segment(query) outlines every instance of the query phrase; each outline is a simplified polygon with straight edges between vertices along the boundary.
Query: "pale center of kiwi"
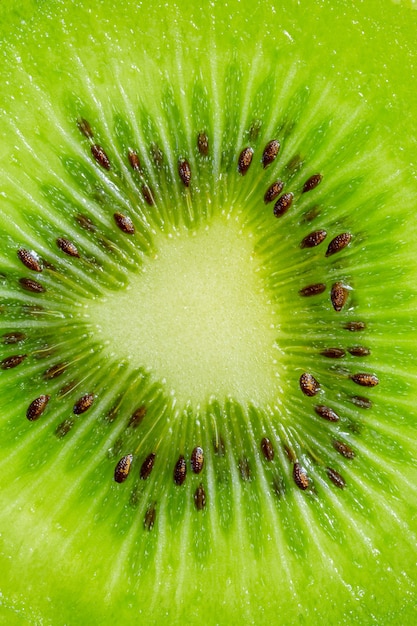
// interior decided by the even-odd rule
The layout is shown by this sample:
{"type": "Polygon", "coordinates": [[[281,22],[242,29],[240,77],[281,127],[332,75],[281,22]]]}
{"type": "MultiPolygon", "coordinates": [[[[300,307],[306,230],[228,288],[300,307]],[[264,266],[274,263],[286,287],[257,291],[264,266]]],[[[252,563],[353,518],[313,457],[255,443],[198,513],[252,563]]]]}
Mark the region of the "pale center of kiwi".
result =
{"type": "Polygon", "coordinates": [[[176,235],[159,235],[155,242],[156,253],[153,258],[146,259],[142,270],[131,278],[128,288],[89,305],[89,313],[112,355],[120,359],[128,358],[135,367],[142,367],[151,372],[152,377],[164,384],[168,393],[174,395],[180,405],[190,402],[195,406],[206,401],[213,395],[220,401],[229,396],[245,404],[253,403],[257,405],[272,402],[277,397],[280,354],[277,344],[278,321],[263,285],[260,269],[262,264],[253,251],[253,238],[246,232],[241,232],[238,224],[230,220],[201,228],[197,233],[190,233],[184,229],[176,235]]]}

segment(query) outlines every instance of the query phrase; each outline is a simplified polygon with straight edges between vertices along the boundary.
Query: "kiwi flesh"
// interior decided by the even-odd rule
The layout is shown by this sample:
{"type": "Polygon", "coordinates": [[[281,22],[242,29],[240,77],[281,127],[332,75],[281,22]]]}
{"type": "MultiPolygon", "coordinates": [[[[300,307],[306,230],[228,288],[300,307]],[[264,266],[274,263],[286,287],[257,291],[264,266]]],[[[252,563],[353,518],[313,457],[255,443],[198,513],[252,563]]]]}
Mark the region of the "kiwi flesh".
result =
{"type": "Polygon", "coordinates": [[[417,13],[404,5],[370,3],[359,8],[347,3],[283,3],[278,11],[261,1],[215,6],[119,2],[116,10],[105,0],[91,11],[80,2],[26,2],[0,8],[3,100],[0,121],[1,425],[2,443],[0,617],[8,624],[117,624],[121,623],[296,624],[395,624],[414,623],[416,616],[416,428],[415,417],[416,341],[415,233],[416,181],[413,153],[416,123],[413,88],[417,13]]]}

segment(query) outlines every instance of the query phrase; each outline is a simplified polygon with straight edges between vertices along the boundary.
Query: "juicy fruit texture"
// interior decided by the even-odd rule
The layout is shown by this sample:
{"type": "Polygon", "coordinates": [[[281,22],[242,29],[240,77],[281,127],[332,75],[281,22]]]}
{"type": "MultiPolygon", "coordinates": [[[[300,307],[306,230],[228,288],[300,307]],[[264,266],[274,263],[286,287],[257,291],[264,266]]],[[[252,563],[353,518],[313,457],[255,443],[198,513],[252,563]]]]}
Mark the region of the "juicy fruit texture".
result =
{"type": "Polygon", "coordinates": [[[277,13],[263,2],[179,9],[173,4],[138,6],[123,1],[116,11],[103,1],[94,15],[78,3],[53,2],[39,9],[31,2],[2,10],[2,84],[6,86],[1,115],[1,282],[2,367],[1,610],[7,623],[182,623],[316,623],[412,623],[415,618],[416,505],[415,418],[415,166],[411,163],[413,143],[412,72],[416,13],[392,4],[363,8],[310,2],[304,9],[286,2],[277,13]]]}

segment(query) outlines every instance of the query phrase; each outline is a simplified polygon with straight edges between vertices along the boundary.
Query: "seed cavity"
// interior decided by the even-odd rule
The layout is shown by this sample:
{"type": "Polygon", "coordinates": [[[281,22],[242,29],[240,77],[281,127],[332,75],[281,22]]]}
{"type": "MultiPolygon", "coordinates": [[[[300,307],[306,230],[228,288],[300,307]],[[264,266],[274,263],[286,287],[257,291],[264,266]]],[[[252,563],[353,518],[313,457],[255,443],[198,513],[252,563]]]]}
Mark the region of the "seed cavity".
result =
{"type": "Polygon", "coordinates": [[[203,131],[202,131],[198,134],[197,141],[197,146],[199,153],[203,156],[207,156],[209,151],[209,143],[207,134],[203,131]]]}
{"type": "Polygon", "coordinates": [[[333,307],[336,312],[340,312],[343,308],[347,301],[349,293],[348,289],[340,282],[337,282],[332,285],[330,297],[331,301],[333,307]]]}
{"type": "Polygon", "coordinates": [[[73,243],[67,239],[62,237],[58,238],[57,238],[56,242],[58,247],[59,248],[67,255],[74,258],[79,258],[80,256],[79,252],[77,248],[74,243],[73,243]]]}
{"type": "Polygon", "coordinates": [[[11,333],[7,333],[3,334],[2,339],[3,344],[7,344],[6,345],[19,343],[25,340],[26,339],[26,335],[24,333],[20,332],[9,332],[11,333]]]}
{"type": "Polygon", "coordinates": [[[367,348],[363,346],[353,346],[355,347],[348,348],[348,352],[352,355],[356,357],[360,357],[369,356],[371,352],[370,349],[367,348]]]}
{"type": "Polygon", "coordinates": [[[78,415],[85,413],[92,405],[95,399],[95,394],[88,393],[79,398],[73,407],[73,414],[78,415]]]}
{"type": "Polygon", "coordinates": [[[262,164],[264,169],[270,165],[276,158],[279,152],[280,148],[280,144],[278,140],[272,140],[267,143],[264,149],[262,157],[262,164]]]}
{"type": "Polygon", "coordinates": [[[137,172],[141,172],[141,166],[139,157],[136,151],[132,150],[128,150],[128,159],[132,169],[137,172]]]}
{"type": "Polygon", "coordinates": [[[318,295],[324,292],[327,286],[323,283],[319,283],[317,284],[312,284],[305,287],[299,290],[299,295],[303,297],[308,297],[318,295]]]}
{"type": "Polygon", "coordinates": [[[191,177],[191,171],[189,163],[186,159],[180,159],[178,163],[178,170],[179,176],[184,185],[187,189],[190,185],[191,177]]]}
{"type": "Polygon", "coordinates": [[[253,149],[250,147],[245,147],[241,152],[238,159],[238,172],[243,176],[246,174],[251,164],[253,157],[253,149]]]}
{"type": "Polygon", "coordinates": [[[293,478],[296,485],[302,490],[306,490],[309,486],[310,482],[306,472],[301,466],[298,462],[295,462],[293,466],[293,478]]]}
{"type": "Polygon", "coordinates": [[[44,293],[46,290],[44,286],[40,283],[39,282],[32,279],[26,278],[21,278],[20,280],[19,278],[19,283],[22,287],[24,289],[29,292],[34,293],[44,293]]]}
{"type": "Polygon", "coordinates": [[[154,502],[148,507],[144,517],[144,528],[149,531],[154,527],[156,516],[156,503],[154,502]]]}
{"type": "Polygon", "coordinates": [[[75,423],[73,418],[67,418],[57,426],[56,431],[55,429],[55,434],[58,438],[62,438],[68,434],[72,428],[74,424],[75,423]]]}
{"type": "Polygon", "coordinates": [[[249,462],[247,458],[241,458],[239,461],[238,465],[240,474],[243,481],[247,482],[251,480],[251,473],[250,466],[249,462]]]}
{"type": "Polygon", "coordinates": [[[275,453],[273,446],[269,438],[265,437],[261,440],[261,450],[265,459],[268,461],[272,461],[274,459],[275,453]]]}
{"type": "Polygon", "coordinates": [[[278,218],[282,216],[288,211],[292,204],[293,200],[293,193],[289,192],[282,195],[277,201],[274,206],[274,215],[278,218]]]}
{"type": "Polygon", "coordinates": [[[362,396],[355,395],[350,398],[353,404],[354,404],[360,408],[365,409],[371,409],[373,405],[371,400],[367,398],[362,396]]]}
{"type": "Polygon", "coordinates": [[[145,184],[143,184],[141,188],[142,194],[144,199],[149,206],[153,206],[154,205],[154,201],[153,194],[149,186],[145,184]]]}
{"type": "Polygon", "coordinates": [[[204,453],[202,448],[198,446],[193,449],[191,456],[191,466],[192,470],[195,474],[199,474],[202,470],[204,465],[204,453]]]}
{"type": "Polygon", "coordinates": [[[153,469],[155,461],[155,453],[150,453],[145,459],[142,464],[140,471],[140,478],[143,480],[147,480],[149,477],[153,469]]]}
{"type": "Polygon", "coordinates": [[[12,369],[16,367],[22,363],[27,357],[26,353],[23,355],[14,355],[7,357],[1,361],[0,365],[1,369],[5,370],[12,369]]]}
{"type": "Polygon", "coordinates": [[[332,409],[329,407],[322,405],[318,405],[314,407],[316,413],[321,417],[331,422],[336,422],[340,419],[338,414],[332,409]]]}
{"type": "Polygon", "coordinates": [[[311,248],[315,247],[319,245],[324,241],[327,236],[327,232],[322,229],[313,232],[309,234],[301,241],[300,246],[302,248],[311,248]]]}
{"type": "Polygon", "coordinates": [[[358,332],[363,330],[366,328],[366,324],[364,322],[358,321],[352,321],[354,322],[349,322],[344,325],[345,329],[351,332],[358,332]]]}
{"type": "Polygon", "coordinates": [[[115,212],[113,216],[116,224],[120,230],[126,234],[133,235],[135,232],[135,228],[133,223],[130,217],[126,216],[119,212],[115,212]]]}
{"type": "Polygon", "coordinates": [[[303,186],[303,193],[309,192],[310,191],[314,189],[321,183],[322,179],[323,178],[321,174],[315,174],[306,180],[303,186]]]}
{"type": "Polygon", "coordinates": [[[123,483],[127,478],[130,472],[133,456],[131,453],[122,457],[118,462],[115,468],[114,474],[114,478],[115,482],[119,483],[123,483]]]}
{"type": "Polygon", "coordinates": [[[351,234],[346,232],[338,235],[332,239],[328,246],[325,256],[328,257],[340,251],[346,247],[350,242],[352,238],[351,234]]]}
{"type": "Polygon", "coordinates": [[[341,358],[345,356],[345,350],[338,348],[328,348],[323,350],[320,354],[328,358],[336,359],[341,358]]]}
{"type": "Polygon", "coordinates": [[[50,380],[54,379],[58,377],[64,373],[67,367],[67,364],[63,362],[64,363],[59,363],[52,366],[45,371],[43,375],[43,379],[46,380],[50,380]]]}
{"type": "Polygon", "coordinates": [[[97,144],[91,144],[91,152],[93,157],[98,164],[104,169],[108,171],[111,169],[111,165],[110,160],[103,148],[97,144]]]}
{"type": "Polygon", "coordinates": [[[344,489],[346,485],[345,479],[335,470],[333,468],[327,467],[326,470],[328,476],[331,481],[337,487],[341,489],[344,489]]]}
{"type": "Polygon", "coordinates": [[[83,214],[79,213],[75,215],[75,218],[78,224],[84,229],[90,232],[94,232],[97,230],[95,225],[91,219],[87,216],[83,214]]]}
{"type": "Polygon", "coordinates": [[[72,391],[77,385],[78,384],[76,380],[72,380],[67,383],[60,389],[58,393],[58,397],[62,398],[63,397],[72,391]]]}
{"type": "Polygon", "coordinates": [[[161,168],[163,163],[163,153],[159,146],[157,144],[153,143],[151,146],[151,155],[153,160],[155,164],[158,168],[161,168]]]}
{"type": "Polygon", "coordinates": [[[93,139],[93,133],[90,125],[88,121],[83,118],[78,118],[77,123],[77,125],[82,134],[89,139],[93,139]]]}
{"type": "Polygon", "coordinates": [[[220,457],[224,457],[225,455],[225,444],[223,439],[220,434],[219,436],[214,438],[213,441],[213,446],[215,454],[220,457]]]}
{"type": "Polygon", "coordinates": [[[29,421],[35,421],[43,414],[50,399],[50,395],[40,395],[39,397],[32,401],[28,408],[26,412],[26,416],[29,421]]]}
{"type": "Polygon", "coordinates": [[[183,484],[186,478],[186,471],[187,473],[186,462],[184,456],[180,455],[175,465],[173,475],[174,479],[174,483],[179,486],[183,484]]]}
{"type": "Polygon", "coordinates": [[[303,373],[300,377],[299,383],[302,392],[307,396],[311,397],[316,395],[320,389],[320,385],[316,379],[309,373],[303,373]]]}
{"type": "Polygon", "coordinates": [[[351,447],[343,442],[338,440],[333,440],[332,444],[336,451],[340,454],[345,458],[349,459],[353,459],[355,457],[355,453],[351,447]]]}
{"type": "Polygon", "coordinates": [[[350,376],[352,381],[361,386],[368,387],[374,387],[379,384],[379,380],[376,375],[365,373],[358,373],[350,376]]]}
{"type": "Polygon", "coordinates": [[[200,483],[197,488],[194,494],[194,502],[197,510],[202,510],[205,508],[206,502],[206,496],[204,488],[202,483],[200,483]]]}
{"type": "Polygon", "coordinates": [[[29,269],[36,272],[42,272],[43,269],[38,256],[35,252],[26,249],[20,248],[17,253],[18,257],[23,264],[29,269]]]}
{"type": "Polygon", "coordinates": [[[140,425],[144,418],[147,412],[147,409],[145,405],[142,405],[136,409],[130,418],[128,423],[128,427],[136,428],[140,425]]]}
{"type": "Polygon", "coordinates": [[[265,204],[267,204],[271,202],[277,198],[281,193],[284,187],[284,182],[280,180],[278,180],[271,184],[271,185],[267,190],[264,195],[264,200],[265,204]]]}

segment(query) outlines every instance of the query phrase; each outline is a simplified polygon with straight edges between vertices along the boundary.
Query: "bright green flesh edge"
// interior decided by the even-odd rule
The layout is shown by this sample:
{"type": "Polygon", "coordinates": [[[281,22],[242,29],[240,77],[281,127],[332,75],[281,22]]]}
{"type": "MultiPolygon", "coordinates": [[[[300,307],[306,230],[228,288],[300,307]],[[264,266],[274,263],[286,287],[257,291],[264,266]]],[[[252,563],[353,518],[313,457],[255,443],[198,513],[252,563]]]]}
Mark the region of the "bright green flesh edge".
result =
{"type": "MultiPolygon", "coordinates": [[[[315,624],[412,624],[417,619],[416,560],[417,470],[415,458],[416,290],[415,53],[416,12],[395,3],[368,2],[358,10],[349,3],[286,3],[275,10],[266,2],[229,2],[227,7],[177,7],[173,3],[113,6],[108,1],[94,4],[94,15],[77,2],[22,3],[1,9],[0,210],[3,332],[23,330],[31,337],[23,346],[2,346],[2,358],[24,351],[33,355],[15,369],[1,372],[0,621],[9,624],[178,624],[315,624]],[[248,364],[231,399],[223,397],[219,381],[211,370],[218,397],[209,399],[210,385],[170,394],[176,363],[172,360],[166,383],[145,372],[136,347],[125,353],[118,336],[110,338],[108,318],[97,312],[138,279],[138,267],[152,266],[153,256],[169,252],[172,239],[186,267],[194,252],[188,241],[204,241],[208,231],[229,246],[260,308],[259,320],[276,325],[250,335],[277,356],[277,393],[272,377],[258,393],[256,362],[248,364]],[[73,364],[67,376],[47,383],[52,402],[37,423],[24,418],[28,403],[43,391],[42,374],[58,356],[33,357],[59,336],[58,357],[73,364]],[[277,221],[261,199],[267,186],[280,175],[297,197],[292,211],[277,221]],[[202,445],[207,459],[201,476],[188,475],[183,487],[173,486],[173,465],[181,452],[189,459],[193,446],[202,445]],[[321,381],[320,403],[332,406],[343,418],[335,425],[315,415],[316,398],[303,397],[297,381],[305,370],[321,381]],[[92,161],[88,142],[75,125],[79,114],[87,118],[115,167],[109,175],[92,161]],[[150,210],[139,196],[140,182],[124,157],[133,139],[158,201],[150,210]],[[23,267],[15,254],[19,246],[35,249],[66,276],[65,281],[43,271],[41,278],[23,267]],[[53,434],[81,394],[94,390],[96,402],[61,440],[53,434]],[[65,235],[98,259],[104,270],[63,257],[54,241],[65,235]],[[295,486],[283,443],[289,444],[313,480],[315,489],[303,493],[295,486]],[[73,217],[78,211],[90,216],[120,251],[112,255],[97,243],[97,236],[79,228],[73,217]],[[372,356],[331,361],[319,355],[323,347],[369,346],[372,356]],[[342,279],[353,288],[347,309],[336,314],[329,301],[329,285],[342,279]],[[112,481],[116,460],[134,449],[137,461],[124,485],[112,481]],[[264,144],[276,136],[283,143],[277,163],[264,171],[259,162],[264,144]],[[353,244],[332,258],[324,258],[327,242],[339,232],[351,232],[353,244]],[[130,214],[138,230],[133,241],[116,228],[111,214],[118,210],[130,214]],[[255,148],[254,162],[244,178],[235,171],[238,153],[248,144],[255,148]],[[318,249],[300,250],[300,239],[320,227],[330,234],[318,249]],[[358,388],[347,376],[360,371],[377,374],[381,384],[370,390],[358,388]],[[148,482],[137,480],[141,460],[158,445],[157,462],[148,482]],[[175,164],[183,156],[189,159],[193,176],[189,194],[179,182],[175,164]],[[159,142],[171,166],[158,171],[148,156],[150,141],[159,142]],[[21,276],[39,279],[47,288],[46,294],[27,294],[15,285],[21,276]],[[196,134],[207,128],[212,154],[206,161],[196,152],[196,134]],[[297,290],[315,282],[326,282],[325,294],[301,299],[297,290]],[[125,428],[130,415],[141,403],[149,409],[137,430],[125,428]],[[318,171],[324,175],[320,187],[300,197],[303,181],[318,171]],[[351,445],[357,456],[349,461],[333,450],[334,437],[351,445]],[[75,372],[82,383],[63,401],[56,394],[75,372]],[[327,464],[345,476],[347,487],[341,491],[326,478],[327,464]],[[203,512],[195,509],[193,495],[201,481],[205,486],[208,504],[203,512]],[[275,444],[275,461],[265,462],[259,447],[265,435],[275,444]],[[152,531],[142,528],[145,511],[155,500],[157,515],[152,531]],[[306,165],[292,176],[284,165],[296,154],[302,154],[306,165]],[[372,398],[373,409],[363,410],[348,401],[354,393],[372,398]],[[219,430],[225,442],[225,458],[213,454],[213,439],[219,430]],[[363,333],[348,333],[342,325],[355,319],[367,322],[363,333]],[[241,480],[238,460],[245,456],[252,470],[251,481],[241,480]],[[113,424],[104,418],[118,401],[121,387],[127,389],[113,424]],[[22,303],[45,306],[47,314],[23,312],[22,303]],[[247,133],[256,118],[264,122],[256,140],[247,133]],[[321,214],[309,223],[305,217],[317,205],[321,214]],[[233,248],[229,233],[243,244],[233,248]]],[[[226,274],[221,287],[233,284],[226,274]]]]}

